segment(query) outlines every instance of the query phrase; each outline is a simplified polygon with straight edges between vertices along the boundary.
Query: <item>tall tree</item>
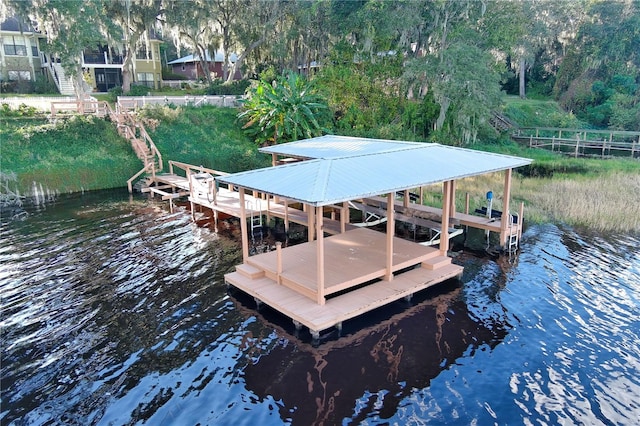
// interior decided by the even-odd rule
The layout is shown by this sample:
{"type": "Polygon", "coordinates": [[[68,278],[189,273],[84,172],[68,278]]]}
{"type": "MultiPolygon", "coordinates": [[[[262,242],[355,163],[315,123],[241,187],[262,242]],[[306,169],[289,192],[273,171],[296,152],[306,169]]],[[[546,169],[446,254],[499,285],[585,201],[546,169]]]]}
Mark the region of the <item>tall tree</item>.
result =
{"type": "Polygon", "coordinates": [[[78,98],[82,98],[87,90],[82,71],[82,51],[89,46],[94,46],[104,40],[111,27],[102,19],[101,8],[101,0],[74,1],[56,0],[34,0],[30,1],[14,0],[6,0],[4,14],[15,15],[27,21],[35,22],[39,31],[47,37],[46,51],[51,55],[58,58],[66,74],[72,78],[75,93],[78,98]]]}
{"type": "Polygon", "coordinates": [[[116,24],[108,34],[111,42],[124,44],[124,57],[122,71],[122,88],[124,93],[128,93],[133,79],[133,64],[139,49],[149,49],[148,39],[160,16],[165,12],[163,0],[102,0],[102,9],[99,16],[106,21],[116,24]]]}
{"type": "Polygon", "coordinates": [[[215,3],[205,0],[195,0],[191,1],[172,1],[167,5],[163,23],[165,33],[172,36],[174,43],[178,49],[184,47],[198,58],[204,77],[208,84],[213,83],[209,69],[210,59],[214,59],[216,52],[219,48],[222,36],[219,27],[216,23],[216,17],[220,16],[221,11],[215,8],[215,3]]]}
{"type": "MultiPolygon", "coordinates": [[[[277,39],[283,33],[282,29],[291,5],[287,0],[275,0],[267,2],[259,0],[232,0],[238,2],[238,7],[234,16],[230,31],[232,35],[227,42],[223,37],[223,42],[231,44],[224,46],[225,52],[237,51],[238,55],[229,72],[228,81],[231,81],[237,69],[241,69],[249,55],[256,53],[258,49],[277,39]]],[[[259,55],[255,55],[254,69],[259,59],[259,55]]]]}
{"type": "Polygon", "coordinates": [[[533,65],[537,55],[542,49],[555,57],[555,45],[559,44],[562,48],[560,53],[564,53],[566,47],[574,37],[577,29],[584,18],[584,12],[587,0],[568,0],[564,1],[550,0],[511,0],[520,8],[513,10],[515,22],[520,22],[523,27],[510,49],[509,53],[511,57],[517,64],[516,72],[519,78],[519,97],[526,98],[526,73],[533,65]]]}

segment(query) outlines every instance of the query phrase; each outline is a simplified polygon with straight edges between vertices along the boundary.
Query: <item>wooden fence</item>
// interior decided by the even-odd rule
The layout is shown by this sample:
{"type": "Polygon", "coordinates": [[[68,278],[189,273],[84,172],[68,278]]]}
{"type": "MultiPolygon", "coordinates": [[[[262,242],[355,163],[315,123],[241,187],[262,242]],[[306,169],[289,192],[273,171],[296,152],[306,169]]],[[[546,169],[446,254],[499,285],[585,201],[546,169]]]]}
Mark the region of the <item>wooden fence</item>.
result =
{"type": "Polygon", "coordinates": [[[117,101],[118,107],[127,110],[134,110],[149,105],[173,105],[180,106],[189,105],[193,106],[214,105],[224,107],[235,107],[239,106],[239,101],[243,97],[234,95],[222,96],[206,95],[198,96],[187,95],[183,96],[142,96],[138,97],[126,96],[119,96],[117,101]]]}
{"type": "Polygon", "coordinates": [[[563,128],[525,128],[517,128],[512,135],[513,139],[521,143],[526,143],[532,148],[542,148],[576,157],[581,156],[597,156],[602,157],[615,156],[625,156],[629,155],[633,158],[640,157],[640,132],[604,130],[571,129],[563,128]]]}

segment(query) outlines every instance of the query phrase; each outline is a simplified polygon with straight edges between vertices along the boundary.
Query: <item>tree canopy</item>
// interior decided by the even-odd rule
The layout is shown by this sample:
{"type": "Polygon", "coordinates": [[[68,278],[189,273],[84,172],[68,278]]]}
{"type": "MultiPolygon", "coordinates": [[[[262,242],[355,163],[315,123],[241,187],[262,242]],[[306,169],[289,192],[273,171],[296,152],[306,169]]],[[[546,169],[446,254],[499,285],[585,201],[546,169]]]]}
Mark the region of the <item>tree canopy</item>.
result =
{"type": "Polygon", "coordinates": [[[146,35],[151,29],[176,46],[178,53],[195,54],[204,61],[218,53],[224,53],[224,79],[230,82],[238,69],[245,78],[257,79],[265,69],[305,73],[311,81],[317,79],[333,114],[334,126],[347,134],[356,132],[392,136],[411,128],[418,139],[445,136],[460,144],[472,143],[487,130],[490,113],[499,107],[501,91],[520,96],[555,96],[562,105],[593,126],[637,130],[640,126],[640,0],[325,0],[189,0],[30,0],[4,0],[3,17],[12,14],[37,22],[38,28],[46,34],[50,50],[65,60],[71,74],[81,75],[79,55],[83,48],[103,41],[120,42],[127,53],[123,76],[127,86],[132,52],[144,45],[146,35]],[[238,59],[231,61],[232,52],[238,59]]]}

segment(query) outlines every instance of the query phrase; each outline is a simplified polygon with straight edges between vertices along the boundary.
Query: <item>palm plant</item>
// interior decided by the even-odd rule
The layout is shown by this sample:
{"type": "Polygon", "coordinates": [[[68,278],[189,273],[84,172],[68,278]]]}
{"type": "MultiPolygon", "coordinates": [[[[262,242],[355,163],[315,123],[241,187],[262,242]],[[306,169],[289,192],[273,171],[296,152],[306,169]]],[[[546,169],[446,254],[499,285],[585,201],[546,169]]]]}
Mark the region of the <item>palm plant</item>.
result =
{"type": "Polygon", "coordinates": [[[318,93],[311,82],[296,73],[291,72],[277,79],[271,84],[262,79],[251,94],[238,118],[247,122],[243,127],[247,130],[258,144],[274,144],[322,135],[329,117],[329,109],[325,100],[318,93]]]}

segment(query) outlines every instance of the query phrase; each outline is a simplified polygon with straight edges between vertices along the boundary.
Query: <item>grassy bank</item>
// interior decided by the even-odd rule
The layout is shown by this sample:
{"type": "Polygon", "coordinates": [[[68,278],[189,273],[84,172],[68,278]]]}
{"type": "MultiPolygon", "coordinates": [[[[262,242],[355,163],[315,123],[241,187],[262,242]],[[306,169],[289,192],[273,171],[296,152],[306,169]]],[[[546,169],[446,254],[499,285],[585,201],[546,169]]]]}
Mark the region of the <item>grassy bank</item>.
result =
{"type": "Polygon", "coordinates": [[[237,110],[232,108],[222,108],[213,106],[170,108],[166,106],[155,106],[142,111],[143,120],[151,136],[164,158],[196,165],[200,165],[217,170],[228,172],[235,172],[270,166],[270,158],[257,152],[257,147],[244,133],[236,121],[237,110]]]}
{"type": "MultiPolygon", "coordinates": [[[[640,161],[627,158],[605,160],[567,157],[541,150],[534,150],[507,142],[473,146],[478,149],[532,158],[534,163],[513,173],[512,211],[517,211],[520,202],[525,202],[525,219],[528,223],[561,222],[598,231],[640,232],[640,217],[635,210],[640,200],[640,161]]],[[[34,182],[53,193],[124,187],[128,178],[140,169],[142,164],[135,156],[128,142],[120,137],[111,123],[101,119],[77,117],[54,125],[38,118],[20,119],[3,119],[0,131],[1,149],[0,171],[4,174],[15,173],[19,182],[12,182],[22,194],[30,192],[34,182]]],[[[256,147],[245,135],[236,121],[236,109],[209,107],[176,109],[161,107],[148,109],[142,113],[149,132],[166,160],[175,160],[229,172],[233,172],[268,166],[271,159],[258,153],[256,147]]],[[[464,210],[466,191],[471,195],[471,210],[486,205],[485,193],[491,189],[497,197],[493,207],[500,210],[504,173],[490,175],[458,181],[457,210],[464,210]]],[[[435,205],[440,204],[441,190],[440,184],[430,190],[427,203],[435,205]]],[[[549,113],[556,114],[552,103],[542,102],[549,113]]],[[[531,107],[533,112],[539,111],[538,107],[531,107]]]]}
{"type": "MultiPolygon", "coordinates": [[[[640,216],[636,212],[640,197],[640,161],[629,158],[611,159],[572,158],[542,150],[523,147],[513,143],[498,145],[489,145],[477,147],[483,150],[531,158],[535,161],[529,166],[516,170],[513,175],[512,200],[511,210],[516,212],[520,203],[525,202],[525,220],[529,223],[560,222],[581,228],[599,231],[628,232],[640,232],[640,216]]],[[[486,204],[485,195],[490,189],[499,194],[503,187],[504,173],[495,174],[461,180],[458,185],[459,197],[456,204],[459,209],[464,208],[464,192],[471,193],[471,210],[486,204]]],[[[503,202],[499,197],[494,203],[494,208],[500,210],[503,202]]]]}
{"type": "Polygon", "coordinates": [[[1,157],[0,169],[4,175],[14,175],[18,178],[13,182],[2,182],[8,184],[10,189],[25,195],[32,195],[34,186],[40,190],[52,194],[121,187],[127,182],[125,176],[130,176],[140,169],[141,163],[135,156],[129,143],[118,135],[114,126],[105,120],[93,117],[74,117],[50,124],[45,118],[37,117],[14,118],[2,117],[2,125],[0,129],[1,157]]]}

